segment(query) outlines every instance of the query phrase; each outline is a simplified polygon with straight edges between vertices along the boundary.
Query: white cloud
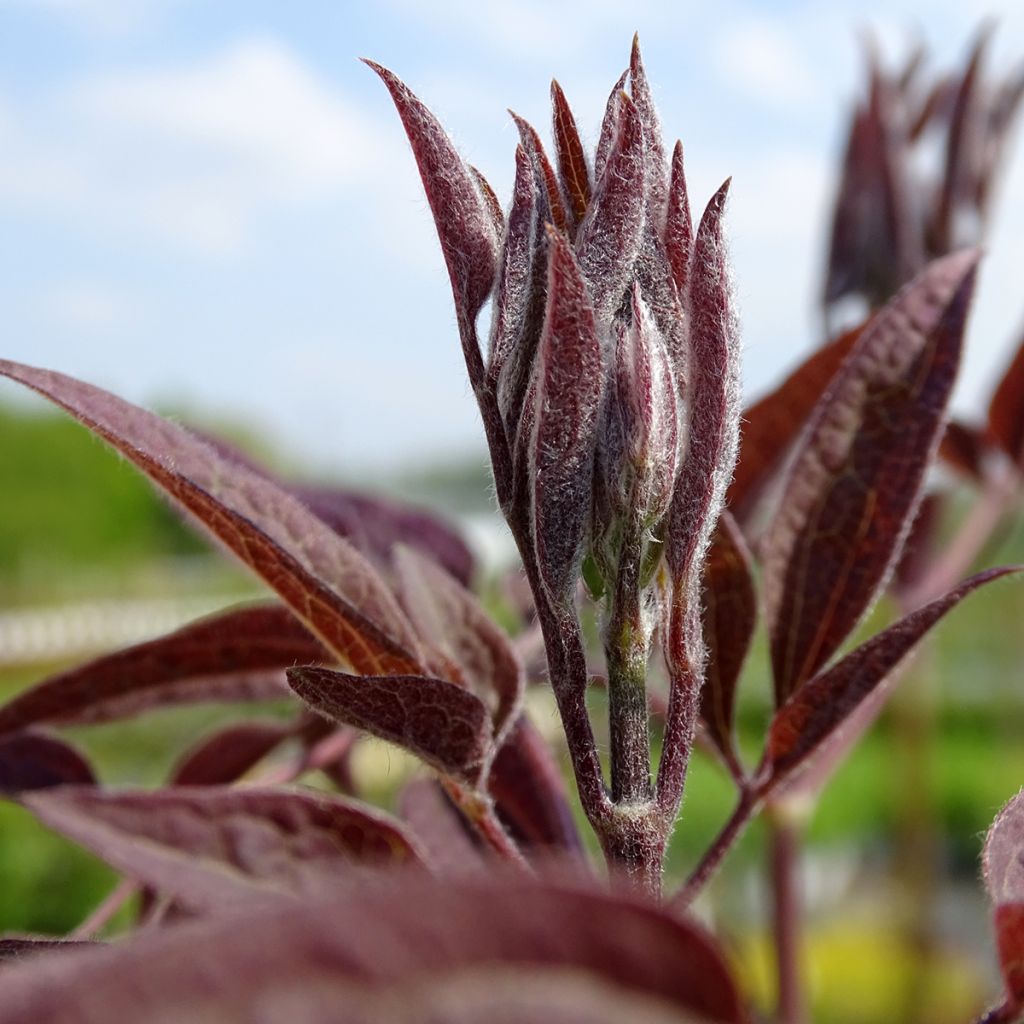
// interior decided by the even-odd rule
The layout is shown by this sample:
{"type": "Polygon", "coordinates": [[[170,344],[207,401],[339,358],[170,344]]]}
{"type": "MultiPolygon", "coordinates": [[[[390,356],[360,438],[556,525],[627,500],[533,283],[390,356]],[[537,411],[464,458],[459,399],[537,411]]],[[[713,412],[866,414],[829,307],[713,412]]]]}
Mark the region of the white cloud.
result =
{"type": "Polygon", "coordinates": [[[375,145],[372,128],[351,105],[314,76],[298,57],[272,39],[250,39],[198,64],[183,68],[112,74],[75,86],[74,102],[86,116],[153,141],[199,147],[208,153],[241,160],[279,187],[331,189],[366,167],[368,151],[375,145]]]}
{"type": "Polygon", "coordinates": [[[277,210],[337,199],[348,190],[370,181],[398,140],[384,140],[360,110],[337,90],[321,80],[290,50],[270,38],[244,40],[201,62],[161,69],[111,73],[80,81],[34,108],[10,106],[4,163],[0,170],[0,202],[35,206],[110,230],[147,233],[207,253],[229,252],[244,243],[261,217],[277,210]]]}

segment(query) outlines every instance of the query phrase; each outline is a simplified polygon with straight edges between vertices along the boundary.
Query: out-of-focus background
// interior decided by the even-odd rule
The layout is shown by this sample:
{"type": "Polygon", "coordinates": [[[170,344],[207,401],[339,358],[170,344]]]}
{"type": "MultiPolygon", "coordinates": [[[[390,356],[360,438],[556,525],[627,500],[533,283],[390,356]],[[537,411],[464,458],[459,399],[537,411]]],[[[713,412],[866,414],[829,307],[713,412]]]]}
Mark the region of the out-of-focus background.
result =
{"type": "MultiPolygon", "coordinates": [[[[1008,72],[1024,62],[1024,8],[1013,2],[664,3],[435,3],[383,0],[370,4],[97,0],[0,0],[0,355],[68,372],[230,438],[289,476],[341,479],[436,505],[461,520],[489,560],[508,551],[492,513],[476,413],[461,363],[445,270],[408,147],[384,88],[356,58],[369,55],[395,69],[440,116],[467,157],[507,196],[516,137],[506,106],[546,129],[549,77],[558,76],[590,141],[638,29],[667,135],[683,138],[694,206],[732,175],[729,224],[744,337],[747,394],[754,397],[824,337],[819,307],[829,216],[851,100],[862,90],[865,34],[897,60],[923,40],[936,67],[960,63],[982,19],[997,18],[991,66],[1008,72]]],[[[993,966],[976,869],[980,838],[997,808],[1024,783],[1024,598],[1006,587],[981,594],[952,617],[915,669],[937,728],[914,750],[899,700],[839,775],[811,822],[808,857],[809,957],[816,1021],[894,1021],[916,999],[930,1022],[963,1020],[991,989],[993,966]],[[939,870],[923,873],[913,857],[922,833],[939,870]],[[903,905],[916,900],[934,908],[926,927],[903,905]],[[924,875],[942,883],[921,894],[924,875]]],[[[7,385],[0,386],[0,697],[70,661],[162,631],[260,590],[190,533],[135,474],[82,431],[7,385]]],[[[111,876],[8,805],[0,805],[0,930],[67,930],[111,885],[111,876]]],[[[1010,154],[987,247],[956,408],[974,416],[1017,343],[1024,316],[1024,151],[1010,154]]],[[[218,712],[153,715],[135,725],[81,731],[107,779],[151,783],[218,712]]],[[[756,829],[704,910],[724,921],[751,991],[770,1002],[756,829]]],[[[696,763],[673,857],[676,871],[692,861],[729,808],[730,786],[711,763],[696,763]]],[[[759,649],[748,673],[740,724],[753,752],[768,708],[765,657],[759,649]]],[[[1010,526],[983,558],[1024,561],[1024,533],[1010,526]]],[[[398,771],[387,754],[365,765],[367,773],[398,771]]]]}

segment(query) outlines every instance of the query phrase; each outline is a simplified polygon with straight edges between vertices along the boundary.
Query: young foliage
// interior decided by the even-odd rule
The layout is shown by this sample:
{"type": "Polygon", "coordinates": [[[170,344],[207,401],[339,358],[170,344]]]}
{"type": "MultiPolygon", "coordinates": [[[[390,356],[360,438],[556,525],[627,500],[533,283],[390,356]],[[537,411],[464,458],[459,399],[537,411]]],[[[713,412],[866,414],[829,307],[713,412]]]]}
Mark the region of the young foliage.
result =
{"type": "Polygon", "coordinates": [[[889,303],[861,336],[823,400],[817,406],[791,468],[777,512],[762,545],[766,618],[771,638],[776,700],[780,705],[830,657],[870,607],[894,567],[914,515],[924,474],[941,438],[945,408],[957,373],[968,302],[972,293],[977,255],[968,251],[936,261],[889,303]]]}

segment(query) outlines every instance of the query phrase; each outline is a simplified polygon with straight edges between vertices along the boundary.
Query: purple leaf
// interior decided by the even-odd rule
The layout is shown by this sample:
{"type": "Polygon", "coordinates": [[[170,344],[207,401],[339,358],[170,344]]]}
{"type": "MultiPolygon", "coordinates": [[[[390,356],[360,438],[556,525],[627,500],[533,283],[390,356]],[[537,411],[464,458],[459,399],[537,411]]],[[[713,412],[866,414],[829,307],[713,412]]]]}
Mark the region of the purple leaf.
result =
{"type": "Polygon", "coordinates": [[[314,667],[289,669],[288,680],[295,692],[315,711],[342,724],[350,725],[403,747],[441,771],[475,784],[479,779],[492,743],[491,723],[486,705],[476,696],[457,684],[441,679],[411,676],[361,677],[314,667]]]}
{"type": "Polygon", "coordinates": [[[93,788],[69,786],[26,795],[21,801],[47,826],[88,848],[120,872],[170,895],[192,910],[240,909],[291,895],[326,893],[332,884],[358,868],[412,865],[422,862],[413,841],[398,823],[374,809],[338,798],[298,791],[251,788],[197,787],[168,788],[154,792],[106,792],[93,788]]]}
{"type": "Polygon", "coordinates": [[[840,188],[835,204],[823,298],[826,309],[847,296],[861,296],[876,309],[916,272],[922,263],[921,242],[914,220],[903,141],[893,114],[898,102],[892,87],[872,61],[869,100],[855,110],[849,133],[840,188]]]}
{"type": "Polygon", "coordinates": [[[832,655],[872,605],[894,567],[916,511],[922,480],[941,438],[945,410],[959,364],[964,324],[974,281],[977,254],[969,251],[936,261],[894,298],[866,329],[818,405],[794,459],[775,517],[762,543],[764,605],[770,635],[777,704],[781,704],[832,655]]]}
{"type": "Polygon", "coordinates": [[[991,450],[991,440],[982,430],[964,422],[955,419],[947,422],[939,449],[939,456],[945,464],[976,484],[982,482],[986,474],[986,461],[991,450]]]}
{"type": "Polygon", "coordinates": [[[553,132],[556,144],[557,159],[562,185],[568,200],[568,207],[574,229],[582,222],[591,198],[590,173],[583,147],[573,114],[563,91],[557,81],[553,81],[551,88],[553,111],[553,132]]]}
{"type": "Polygon", "coordinates": [[[1018,468],[1024,467],[1024,344],[1020,345],[1002,376],[991,400],[988,411],[989,432],[999,446],[1018,468]]]}
{"type": "Polygon", "coordinates": [[[751,557],[737,525],[727,512],[722,513],[704,565],[703,592],[703,635],[707,656],[704,684],[701,691],[701,715],[711,739],[725,757],[737,763],[733,732],[733,713],[737,685],[756,624],[757,606],[751,557]]]}
{"type": "Polygon", "coordinates": [[[628,68],[621,75],[613,87],[607,101],[595,154],[594,179],[599,182],[602,177],[616,137],[619,123],[619,107],[629,75],[628,68]]]}
{"type": "Polygon", "coordinates": [[[499,407],[507,429],[513,428],[519,415],[522,382],[528,379],[534,351],[528,337],[527,320],[531,307],[537,220],[537,185],[529,158],[521,145],[516,147],[516,169],[512,201],[500,257],[490,338],[488,376],[497,393],[499,407]]]}
{"type": "Polygon", "coordinates": [[[586,527],[589,521],[596,433],[604,385],[603,357],[587,289],[567,239],[552,229],[549,234],[548,302],[538,357],[539,380],[536,427],[533,441],[532,476],[535,550],[541,575],[554,600],[560,605],[570,599],[576,583],[586,527]]]}
{"type": "Polygon", "coordinates": [[[398,809],[400,817],[408,824],[425,849],[430,864],[441,876],[460,875],[483,868],[485,861],[472,827],[449,798],[437,779],[417,778],[405,785],[398,796],[398,809]]]}
{"type": "Polygon", "coordinates": [[[638,33],[633,38],[630,63],[630,92],[642,126],[646,156],[645,169],[649,209],[658,224],[664,215],[668,192],[665,152],[662,137],[660,121],[642,60],[638,33]]]}
{"type": "Polygon", "coordinates": [[[285,608],[276,604],[239,608],[204,618],[168,635],[99,658],[38,683],[0,708],[0,735],[32,725],[44,723],[77,724],[107,721],[159,706],[180,702],[279,698],[288,692],[282,675],[263,671],[318,660],[334,660],[320,642],[285,608]]]}
{"type": "Polygon", "coordinates": [[[416,672],[415,637],[389,591],[372,566],[347,542],[310,513],[300,502],[263,476],[219,456],[215,450],[180,427],[94,387],[64,375],[0,360],[0,373],[28,386],[62,407],[123,454],[210,531],[219,540],[272,587],[284,601],[337,655],[362,672],[416,672]]]}
{"type": "Polygon", "coordinates": [[[0,793],[7,796],[67,784],[94,784],[96,780],[91,767],[81,753],[67,743],[41,733],[27,732],[13,735],[0,740],[0,793]]]}
{"type": "Polygon", "coordinates": [[[257,721],[230,725],[214,733],[185,755],[172,773],[171,784],[175,786],[221,785],[235,782],[297,731],[292,723],[266,722],[257,721]]]}
{"type": "Polygon", "coordinates": [[[681,142],[677,141],[672,155],[665,228],[665,249],[679,296],[686,294],[693,241],[693,230],[684,167],[683,148],[681,142]]]}
{"type": "Polygon", "coordinates": [[[645,157],[643,129],[638,111],[628,96],[622,94],[618,103],[614,138],[603,173],[599,174],[590,206],[578,232],[576,249],[581,270],[590,287],[594,308],[600,321],[608,320],[624,301],[639,252],[645,209],[645,157]]]}
{"type": "Polygon", "coordinates": [[[401,547],[395,552],[400,598],[410,619],[425,643],[457,668],[461,681],[489,708],[492,717],[495,742],[499,743],[519,709],[525,684],[523,668],[508,636],[489,617],[474,596],[431,559],[410,548],[401,547]]]}
{"type": "Polygon", "coordinates": [[[775,786],[823,748],[856,713],[920,640],[945,614],[976,589],[1019,569],[999,568],[976,574],[942,597],[917,610],[863,644],[796,690],[775,714],[770,727],[764,766],[770,786],[775,786]]]}
{"type": "Polygon", "coordinates": [[[525,119],[510,111],[512,117],[520,134],[521,144],[533,168],[535,179],[539,194],[546,199],[545,220],[560,231],[567,231],[569,222],[562,197],[559,180],[552,166],[537,132],[525,119]]]}
{"type": "Polygon", "coordinates": [[[697,587],[705,549],[720,512],[735,462],[738,439],[740,400],[738,327],[732,305],[729,271],[723,234],[724,207],[729,185],[727,180],[707,205],[693,247],[686,304],[690,326],[689,382],[689,441],[670,513],[665,554],[676,578],[693,580],[690,586],[697,587]]]}
{"type": "Polygon", "coordinates": [[[385,887],[365,886],[313,904],[285,905],[153,931],[116,948],[101,948],[12,968],[5,974],[1,1024],[146,1020],[156,1014],[168,1020],[292,1020],[310,1024],[393,1020],[408,1024],[463,1024],[484,1019],[501,1024],[532,1020],[571,1024],[601,1022],[740,1024],[745,1018],[735,983],[711,939],[698,927],[628,897],[517,878],[436,880],[406,876],[385,887]]]}
{"type": "Polygon", "coordinates": [[[344,488],[303,485],[286,485],[318,518],[348,539],[377,564],[389,568],[392,562],[392,552],[398,543],[414,547],[435,559],[452,575],[468,587],[475,572],[475,561],[472,553],[460,533],[437,514],[417,506],[363,494],[344,488]]]}
{"type": "Polygon", "coordinates": [[[1016,902],[1001,904],[995,908],[993,919],[998,954],[1005,987],[1011,1006],[1015,1008],[1017,1017],[1024,1006],[1024,903],[1016,902]]]}
{"type": "Polygon", "coordinates": [[[727,495],[727,505],[738,521],[745,524],[751,519],[762,494],[776,478],[787,454],[805,426],[808,418],[856,343],[865,325],[859,325],[817,349],[796,368],[777,388],[743,411],[739,457],[727,495]]]}
{"type": "Polygon", "coordinates": [[[64,951],[71,952],[94,948],[96,944],[92,942],[70,940],[49,936],[5,935],[0,938],[0,969],[6,969],[14,966],[29,958],[44,954],[48,955],[64,951]]]}
{"type": "Polygon", "coordinates": [[[550,747],[525,715],[521,715],[493,760],[488,778],[488,787],[499,815],[518,841],[531,846],[582,854],[583,846],[572,812],[564,777],[550,747]]]}
{"type": "MultiPolygon", "coordinates": [[[[463,161],[438,121],[422,102],[389,70],[371,61],[366,64],[379,75],[390,92],[412,147],[438,232],[440,243],[448,268],[460,321],[473,322],[491,292],[496,272],[498,244],[487,199],[482,193],[472,172],[463,161]]],[[[474,385],[481,382],[470,367],[474,385]]]]}

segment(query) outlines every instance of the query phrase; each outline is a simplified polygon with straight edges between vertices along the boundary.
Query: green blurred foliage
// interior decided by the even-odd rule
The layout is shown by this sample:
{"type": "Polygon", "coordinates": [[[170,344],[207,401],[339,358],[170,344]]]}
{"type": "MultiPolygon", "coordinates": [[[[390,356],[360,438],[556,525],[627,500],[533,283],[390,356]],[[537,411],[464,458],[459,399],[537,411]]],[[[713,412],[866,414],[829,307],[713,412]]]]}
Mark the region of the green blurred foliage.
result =
{"type": "Polygon", "coordinates": [[[128,565],[142,558],[196,553],[207,549],[173,510],[157,497],[139,473],[66,416],[55,414],[33,414],[0,407],[0,580],[0,593],[13,582],[59,567],[62,572],[102,563],[114,567],[128,565]]]}

